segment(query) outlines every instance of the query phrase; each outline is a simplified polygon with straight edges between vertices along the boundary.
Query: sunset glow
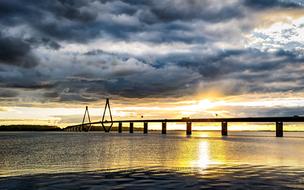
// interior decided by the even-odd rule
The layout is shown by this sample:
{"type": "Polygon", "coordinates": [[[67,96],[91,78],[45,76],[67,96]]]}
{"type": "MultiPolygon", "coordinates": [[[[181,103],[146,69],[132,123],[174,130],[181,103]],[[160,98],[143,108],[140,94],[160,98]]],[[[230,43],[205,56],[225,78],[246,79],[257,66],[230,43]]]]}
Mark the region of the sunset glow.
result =
{"type": "Polygon", "coordinates": [[[304,95],[302,74],[304,70],[304,17],[302,1],[273,1],[266,3],[247,0],[217,1],[197,1],[185,2],[176,0],[158,4],[154,2],[134,4],[127,1],[100,2],[92,1],[75,4],[28,4],[22,13],[9,12],[10,7],[24,7],[13,3],[0,3],[0,7],[7,7],[8,12],[4,14],[0,20],[0,49],[6,53],[0,54],[0,125],[24,123],[57,125],[61,127],[81,122],[85,106],[89,105],[89,110],[94,120],[100,120],[106,98],[110,98],[114,119],[136,119],[177,118],[279,116],[303,116],[304,95]],[[80,11],[74,17],[66,13],[53,11],[62,6],[80,11]],[[162,7],[171,7],[163,11],[162,7]],[[34,14],[39,16],[27,16],[34,14]]]}
{"type": "Polygon", "coordinates": [[[5,0],[0,0],[0,189],[14,190],[55,189],[235,189],[304,189],[304,0],[5,0]]]}

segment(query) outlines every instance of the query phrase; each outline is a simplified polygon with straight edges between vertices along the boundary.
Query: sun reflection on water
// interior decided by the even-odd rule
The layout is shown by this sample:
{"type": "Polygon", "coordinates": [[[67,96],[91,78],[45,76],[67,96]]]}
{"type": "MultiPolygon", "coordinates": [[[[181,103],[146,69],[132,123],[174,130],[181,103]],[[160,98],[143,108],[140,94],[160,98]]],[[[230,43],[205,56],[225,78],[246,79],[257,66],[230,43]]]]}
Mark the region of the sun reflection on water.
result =
{"type": "Polygon", "coordinates": [[[202,169],[208,168],[209,165],[215,164],[219,164],[220,163],[216,161],[211,159],[212,158],[211,155],[210,146],[208,142],[207,141],[203,141],[199,143],[198,148],[198,159],[193,161],[191,165],[193,166],[191,167],[198,167],[202,169]]]}

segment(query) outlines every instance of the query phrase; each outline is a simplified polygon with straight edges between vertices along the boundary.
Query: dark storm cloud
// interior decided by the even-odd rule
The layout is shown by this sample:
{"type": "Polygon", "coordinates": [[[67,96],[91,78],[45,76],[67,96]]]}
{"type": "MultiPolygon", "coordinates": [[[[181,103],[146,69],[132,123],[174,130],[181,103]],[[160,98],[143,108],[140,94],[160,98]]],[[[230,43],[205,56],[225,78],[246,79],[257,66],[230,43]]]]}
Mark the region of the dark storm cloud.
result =
{"type": "Polygon", "coordinates": [[[66,18],[72,20],[83,21],[85,22],[93,20],[97,17],[88,11],[80,11],[80,8],[86,6],[90,2],[81,0],[77,1],[73,1],[55,0],[56,1],[48,0],[44,1],[34,0],[30,0],[25,2],[18,0],[12,0],[8,1],[1,1],[0,4],[1,15],[10,21],[22,22],[25,21],[36,21],[45,17],[47,12],[53,14],[48,16],[54,15],[58,18],[66,18]]]}
{"type": "Polygon", "coordinates": [[[236,72],[241,73],[246,70],[253,72],[257,72],[263,70],[274,70],[279,67],[282,62],[271,62],[267,63],[267,58],[264,63],[264,61],[259,60],[258,63],[255,57],[267,57],[268,55],[256,50],[231,50],[216,52],[211,55],[203,55],[199,53],[185,54],[176,54],[164,57],[160,63],[169,62],[176,64],[180,66],[192,69],[199,72],[205,80],[214,80],[218,78],[222,78],[226,77],[231,74],[236,72]]]}
{"type": "Polygon", "coordinates": [[[0,34],[0,64],[4,64],[23,67],[26,68],[31,68],[37,65],[38,61],[36,57],[32,54],[30,45],[21,39],[12,37],[7,37],[0,34]]]}
{"type": "MultiPolygon", "coordinates": [[[[302,80],[301,72],[289,71],[294,74],[287,76],[284,72],[303,63],[303,58],[295,52],[283,50],[268,52],[250,48],[220,48],[213,44],[237,44],[242,40],[242,32],[246,32],[253,28],[254,23],[245,18],[259,9],[284,8],[300,7],[302,5],[296,1],[281,1],[277,0],[261,1],[242,0],[233,2],[191,0],[187,1],[181,0],[148,1],[132,0],[125,1],[89,0],[70,1],[58,0],[47,0],[43,1],[33,0],[26,1],[16,0],[2,0],[0,4],[0,24],[2,32],[0,36],[0,87],[21,90],[42,91],[43,97],[51,101],[76,101],[85,102],[94,101],[107,96],[138,98],[151,97],[173,97],[190,95],[199,90],[206,90],[213,87],[220,88],[228,95],[257,92],[277,92],[289,90],[301,91],[301,85],[295,86],[280,86],[274,83],[298,81],[300,85],[302,80]],[[103,49],[108,47],[102,42],[90,49],[90,44],[99,40],[118,42],[136,42],[155,47],[155,51],[139,55],[124,47],[120,49],[127,49],[127,53],[108,52],[103,49]],[[158,44],[172,47],[164,54],[158,44]],[[176,44],[181,44],[187,47],[180,52],[176,44]],[[71,43],[76,50],[68,48],[71,43]],[[78,50],[87,46],[84,51],[78,50]]],[[[286,37],[293,35],[292,31],[286,31],[286,37]]]]}
{"type": "Polygon", "coordinates": [[[20,67],[16,67],[12,68],[8,65],[0,65],[0,88],[10,88],[26,90],[31,90],[48,89],[52,88],[56,85],[55,83],[50,81],[50,78],[49,78],[47,73],[42,73],[38,71],[26,68],[20,67]]]}
{"type": "MultiPolygon", "coordinates": [[[[143,60],[132,58],[133,61],[122,56],[115,59],[121,59],[113,65],[109,65],[102,71],[87,72],[84,70],[80,73],[71,77],[67,80],[57,82],[58,85],[54,86],[53,90],[58,93],[56,101],[77,101],[81,99],[84,101],[91,101],[110,96],[135,98],[154,97],[176,97],[194,94],[202,81],[204,90],[217,87],[226,95],[235,95],[247,93],[292,91],[299,92],[303,90],[301,86],[287,85],[283,86],[275,83],[288,83],[293,84],[295,80],[302,81],[302,69],[297,72],[292,71],[293,75],[286,73],[286,68],[290,68],[298,67],[304,60],[291,52],[285,52],[267,53],[252,49],[247,50],[234,50],[216,53],[208,56],[197,53],[170,54],[163,57],[158,58],[155,65],[149,65],[143,60]],[[99,77],[107,75],[105,70],[109,70],[109,76],[102,79],[99,77]],[[275,61],[270,61],[274,59],[278,59],[275,61]],[[136,62],[135,66],[133,62],[136,62]]],[[[95,50],[84,55],[89,56],[104,56],[106,52],[95,50]]]]}
{"type": "Polygon", "coordinates": [[[0,89],[0,98],[8,98],[17,97],[18,96],[18,92],[14,91],[15,90],[5,89],[0,89]]]}
{"type": "Polygon", "coordinates": [[[42,46],[52,49],[57,50],[61,48],[60,44],[59,44],[55,41],[52,40],[48,38],[40,38],[42,39],[36,38],[29,38],[24,40],[30,44],[35,47],[36,46],[38,47],[42,45],[42,46]]]}
{"type": "Polygon", "coordinates": [[[30,83],[22,82],[24,83],[18,82],[13,82],[7,85],[6,86],[6,87],[17,88],[27,89],[29,90],[46,89],[52,88],[56,85],[53,84],[41,82],[30,81],[30,83]]]}
{"type": "Polygon", "coordinates": [[[90,2],[86,1],[38,1],[34,0],[23,2],[25,1],[12,0],[14,1],[1,1],[0,4],[1,16],[0,23],[7,26],[12,26],[16,25],[25,24],[34,29],[34,33],[32,35],[36,36],[38,35],[42,38],[50,38],[62,40],[67,40],[72,39],[80,41],[83,37],[85,39],[89,38],[85,35],[90,35],[94,36],[94,30],[90,31],[89,32],[89,28],[93,26],[88,24],[96,19],[96,14],[91,12],[88,10],[81,10],[81,8],[86,6],[90,2]],[[68,24],[68,20],[75,23],[68,24]]]}
{"type": "MultiPolygon", "coordinates": [[[[93,1],[37,1],[33,0],[28,2],[20,1],[1,1],[0,6],[2,10],[1,15],[0,23],[9,26],[21,24],[26,24],[36,31],[34,31],[34,35],[39,35],[43,38],[49,38],[54,40],[71,41],[84,42],[97,37],[100,37],[100,33],[104,32],[110,35],[121,38],[126,37],[129,32],[133,32],[139,30],[139,26],[129,26],[122,23],[118,24],[112,23],[112,20],[96,20],[98,14],[101,18],[115,16],[107,11],[105,6],[103,10],[94,10],[92,6],[93,1]]],[[[122,13],[117,13],[118,15],[122,13]]]]}
{"type": "Polygon", "coordinates": [[[170,22],[178,20],[182,20],[185,21],[198,19],[203,20],[210,22],[218,22],[229,19],[242,16],[243,15],[237,4],[234,4],[222,7],[220,6],[215,9],[213,9],[207,1],[194,0],[186,1],[178,0],[174,1],[170,0],[165,0],[163,1],[125,1],[126,3],[133,4],[143,7],[141,11],[138,12],[140,16],[140,20],[146,23],[150,24],[162,22],[170,22]]]}
{"type": "Polygon", "coordinates": [[[196,40],[204,40],[204,37],[198,36],[187,37],[182,35],[182,31],[193,30],[184,23],[175,24],[176,21],[187,22],[193,20],[203,20],[209,22],[220,22],[244,15],[242,9],[234,4],[227,6],[220,6],[215,9],[206,2],[200,1],[101,1],[99,4],[98,1],[37,1],[33,0],[24,2],[16,0],[13,1],[0,1],[1,13],[0,23],[7,26],[11,26],[21,24],[26,24],[34,30],[34,35],[40,35],[42,39],[49,39],[55,42],[58,40],[63,41],[70,41],[85,42],[100,37],[128,40],[148,40],[158,42],[163,41],[179,41],[192,42],[196,40]],[[159,36],[145,39],[138,36],[141,32],[154,32],[159,32],[159,36]],[[120,17],[127,17],[135,22],[127,20],[120,20],[120,17]]]}
{"type": "Polygon", "coordinates": [[[48,92],[45,92],[43,95],[44,97],[49,98],[55,98],[59,97],[59,94],[57,92],[53,92],[52,91],[48,92]]]}
{"type": "MultiPolygon", "coordinates": [[[[112,97],[126,97],[133,98],[156,97],[163,97],[167,96],[178,97],[184,95],[188,95],[195,92],[194,90],[200,75],[187,69],[174,66],[169,66],[162,68],[149,67],[142,69],[144,66],[144,62],[134,66],[128,60],[119,64],[116,67],[108,68],[112,71],[109,76],[103,79],[98,79],[98,72],[96,75],[92,73],[88,75],[84,73],[76,76],[70,77],[68,79],[58,82],[56,86],[52,89],[53,92],[57,92],[54,101],[78,101],[81,99],[83,102],[96,100],[111,96],[112,97]],[[126,67],[122,64],[129,64],[128,70],[125,70],[126,67]]],[[[44,96],[48,98],[52,98],[47,92],[44,96]]],[[[103,73],[99,73],[99,75],[104,76],[106,75],[105,70],[103,73]]]]}
{"type": "Polygon", "coordinates": [[[43,8],[47,9],[45,10],[50,10],[49,6],[50,8],[51,6],[51,12],[54,12],[56,16],[66,18],[70,20],[74,20],[82,22],[88,22],[96,20],[97,14],[98,13],[92,12],[89,10],[81,10],[81,8],[87,6],[89,2],[90,1],[79,0],[81,1],[74,1],[58,0],[60,1],[54,3],[53,1],[47,3],[46,5],[44,2],[43,8]]]}
{"type": "Polygon", "coordinates": [[[105,87],[111,94],[115,94],[121,96],[133,98],[136,97],[144,98],[145,97],[168,97],[166,96],[177,97],[193,94],[194,93],[193,89],[195,89],[198,81],[200,78],[199,74],[186,69],[173,66],[162,68],[154,68],[143,73],[137,73],[133,75],[124,78],[120,78],[116,81],[110,83],[106,83],[105,87]]]}
{"type": "Polygon", "coordinates": [[[167,21],[178,20],[180,19],[185,20],[202,19],[209,22],[220,22],[234,18],[240,17],[244,15],[243,14],[242,12],[236,4],[234,4],[230,6],[225,6],[218,9],[213,9],[209,7],[208,6],[206,2],[205,4],[200,1],[188,1],[191,3],[186,3],[186,7],[184,10],[184,7],[177,4],[175,7],[171,7],[170,4],[169,0],[166,5],[163,6],[167,7],[165,9],[160,6],[159,7],[155,7],[152,11],[154,13],[158,16],[159,19],[167,21]]]}
{"type": "MultiPolygon", "coordinates": [[[[58,41],[67,41],[86,42],[100,37],[107,38],[112,38],[122,40],[138,40],[142,41],[147,40],[158,42],[162,41],[166,41],[170,42],[179,41],[191,43],[195,41],[201,42],[205,42],[205,37],[200,35],[187,36],[182,33],[194,29],[186,25],[190,22],[203,21],[210,23],[218,23],[237,18],[241,18],[245,16],[246,10],[241,3],[227,3],[223,4],[218,2],[211,3],[207,1],[194,0],[188,1],[177,0],[151,1],[70,1],[56,0],[36,1],[38,0],[24,1],[13,0],[11,1],[0,1],[0,23],[6,26],[14,26],[22,24],[28,25],[33,31],[32,37],[39,35],[40,39],[48,39],[52,44],[45,44],[58,46],[58,41]],[[151,38],[151,34],[143,38],[139,37],[142,32],[159,32],[157,36],[151,38]],[[119,20],[125,17],[132,20],[119,20]]],[[[298,5],[293,1],[280,1],[276,0],[262,1],[256,1],[244,0],[244,5],[251,7],[270,7],[288,5],[298,5]]]]}
{"type": "Polygon", "coordinates": [[[84,55],[93,56],[105,53],[104,51],[96,49],[97,50],[92,50],[85,53],[84,54],[84,55]]]}
{"type": "Polygon", "coordinates": [[[300,73],[304,71],[300,68],[298,72],[294,70],[288,70],[288,68],[295,68],[300,67],[304,62],[304,58],[293,52],[285,51],[282,50],[274,53],[264,52],[254,49],[248,49],[244,50],[233,50],[215,53],[211,55],[201,55],[200,53],[194,54],[175,54],[163,57],[159,61],[158,67],[162,67],[162,63],[170,63],[187,68],[195,72],[198,72],[201,76],[200,81],[204,81],[206,88],[212,87],[213,89],[216,83],[220,89],[221,88],[226,95],[233,95],[245,93],[262,92],[272,92],[293,91],[298,92],[303,90],[302,86],[297,86],[291,85],[283,86],[275,83],[288,83],[292,84],[296,81],[301,81],[304,79],[300,73]],[[227,88],[226,84],[222,85],[220,84],[224,81],[231,81],[229,87],[227,88]]]}

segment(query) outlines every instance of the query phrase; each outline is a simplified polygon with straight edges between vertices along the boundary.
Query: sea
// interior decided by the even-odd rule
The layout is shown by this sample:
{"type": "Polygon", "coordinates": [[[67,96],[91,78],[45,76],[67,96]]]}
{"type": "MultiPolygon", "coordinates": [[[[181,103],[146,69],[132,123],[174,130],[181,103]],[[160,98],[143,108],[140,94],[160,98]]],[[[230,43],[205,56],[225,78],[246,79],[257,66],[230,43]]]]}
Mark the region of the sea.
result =
{"type": "Polygon", "coordinates": [[[112,132],[108,133],[100,132],[0,132],[0,190],[11,189],[260,189],[264,188],[271,189],[304,189],[304,132],[285,132],[283,137],[275,137],[275,132],[260,132],[230,131],[228,136],[222,137],[220,131],[193,131],[192,136],[187,136],[184,131],[167,131],[166,136],[158,131],[149,131],[149,133],[136,132],[132,134],[126,132],[122,133],[112,132]]]}

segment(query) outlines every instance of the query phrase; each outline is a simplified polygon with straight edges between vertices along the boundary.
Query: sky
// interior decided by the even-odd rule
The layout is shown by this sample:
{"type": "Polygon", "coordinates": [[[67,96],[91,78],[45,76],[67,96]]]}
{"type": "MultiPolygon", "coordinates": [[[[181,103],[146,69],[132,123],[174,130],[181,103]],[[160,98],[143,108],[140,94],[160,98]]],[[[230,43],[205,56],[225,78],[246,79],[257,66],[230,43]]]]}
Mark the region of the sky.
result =
{"type": "Polygon", "coordinates": [[[75,1],[61,0],[0,0],[0,124],[33,123],[46,123],[62,126],[81,122],[87,104],[93,120],[99,120],[102,114],[106,97],[110,99],[114,119],[127,118],[175,118],[271,116],[285,116],[304,115],[304,0],[156,0],[152,1],[130,0],[79,0],[75,1]]]}

